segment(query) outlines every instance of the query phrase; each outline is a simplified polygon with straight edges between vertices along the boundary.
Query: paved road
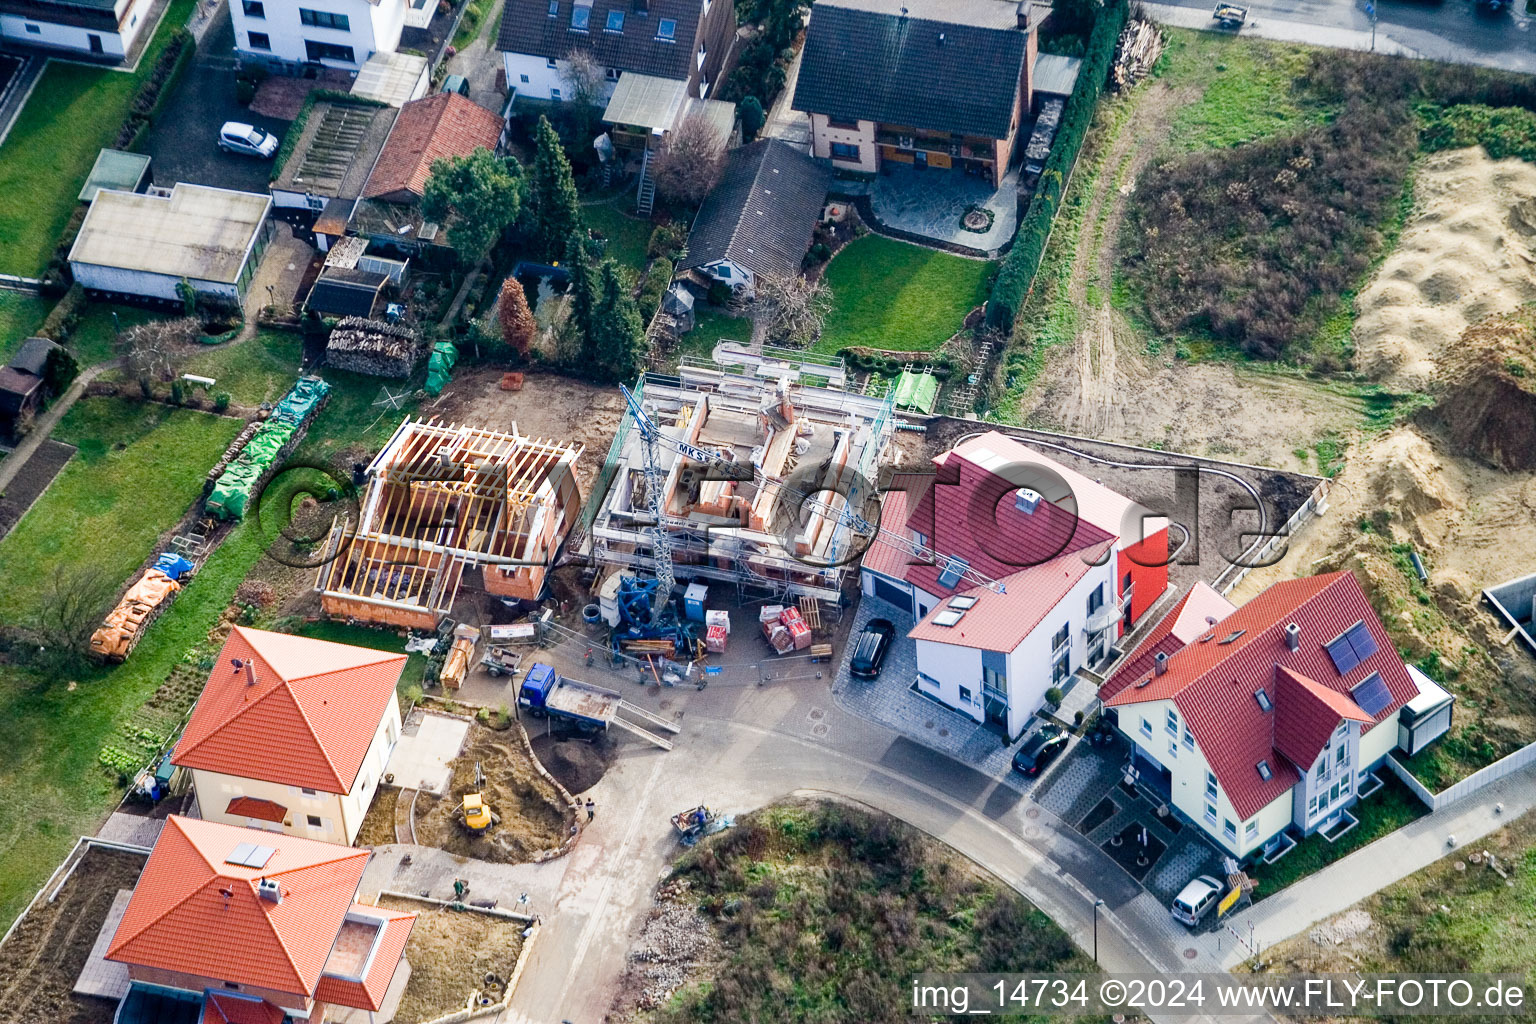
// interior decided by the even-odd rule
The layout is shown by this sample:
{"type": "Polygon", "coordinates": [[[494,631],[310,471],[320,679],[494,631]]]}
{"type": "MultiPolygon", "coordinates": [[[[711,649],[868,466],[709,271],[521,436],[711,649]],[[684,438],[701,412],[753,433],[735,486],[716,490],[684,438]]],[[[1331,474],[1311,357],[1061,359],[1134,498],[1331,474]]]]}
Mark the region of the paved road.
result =
{"type": "MultiPolygon", "coordinates": [[[[1470,0],[1422,0],[1378,0],[1375,49],[1462,63],[1471,63],[1536,74],[1536,31],[1525,13],[1480,14],[1470,0]]],[[[1353,49],[1371,49],[1371,20],[1366,12],[1367,0],[1248,0],[1249,15],[1241,34],[1353,49]]],[[[1192,28],[1214,28],[1210,15],[1215,3],[1204,0],[1174,0],[1147,5],[1157,20],[1192,28]]]]}

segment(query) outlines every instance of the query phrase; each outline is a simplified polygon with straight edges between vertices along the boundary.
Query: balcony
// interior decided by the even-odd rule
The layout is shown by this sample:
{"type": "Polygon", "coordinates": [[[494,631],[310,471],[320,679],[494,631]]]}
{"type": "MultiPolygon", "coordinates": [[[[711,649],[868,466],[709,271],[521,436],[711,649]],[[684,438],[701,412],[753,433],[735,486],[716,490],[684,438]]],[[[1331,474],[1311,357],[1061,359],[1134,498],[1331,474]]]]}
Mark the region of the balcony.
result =
{"type": "Polygon", "coordinates": [[[897,148],[904,151],[920,151],[947,155],[953,158],[979,160],[990,162],[995,159],[995,149],[990,142],[977,144],[960,142],[941,136],[912,135],[879,129],[876,133],[876,144],[897,148]]]}

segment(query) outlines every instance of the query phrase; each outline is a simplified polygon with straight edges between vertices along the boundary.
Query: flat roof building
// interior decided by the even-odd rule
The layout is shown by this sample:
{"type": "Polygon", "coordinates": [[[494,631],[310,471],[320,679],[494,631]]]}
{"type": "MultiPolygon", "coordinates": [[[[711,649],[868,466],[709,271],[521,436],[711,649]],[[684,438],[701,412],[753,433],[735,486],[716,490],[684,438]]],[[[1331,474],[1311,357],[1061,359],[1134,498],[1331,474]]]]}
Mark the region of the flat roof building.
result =
{"type": "Polygon", "coordinates": [[[106,189],[98,191],[68,257],[75,279],[86,289],[103,297],[181,302],[177,286],[186,279],[200,296],[243,306],[244,297],[270,235],[268,214],[273,203],[268,196],[179,182],[167,197],[106,189]]]}

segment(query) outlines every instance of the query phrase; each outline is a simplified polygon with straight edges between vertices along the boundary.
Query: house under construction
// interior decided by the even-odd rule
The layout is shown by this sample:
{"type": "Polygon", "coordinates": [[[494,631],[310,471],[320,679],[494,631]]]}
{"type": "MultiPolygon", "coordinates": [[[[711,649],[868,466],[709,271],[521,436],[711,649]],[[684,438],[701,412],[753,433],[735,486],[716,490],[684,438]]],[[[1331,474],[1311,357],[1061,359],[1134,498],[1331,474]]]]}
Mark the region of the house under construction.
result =
{"type": "Polygon", "coordinates": [[[316,584],[325,614],[333,617],[405,628],[434,629],[451,608],[467,570],[481,569],[486,592],[510,600],[533,600],[540,595],[548,568],[581,507],[574,469],[582,447],[522,436],[513,425],[511,433],[407,419],[369,466],[356,524],[349,519],[333,522],[316,584]]]}
{"type": "MultiPolygon", "coordinates": [[[[645,374],[635,392],[640,405],[667,438],[654,447],[663,484],[663,513],[677,579],[716,580],[778,595],[838,600],[846,562],[856,562],[858,549],[854,520],[841,514],[847,505],[861,513],[874,495],[880,457],[893,429],[890,395],[864,396],[827,385],[842,376],[842,365],[810,365],[819,359],[795,351],[780,359],[725,365],[685,357],[677,375],[645,374]],[[685,455],[691,446],[707,458],[685,455]]],[[[656,565],[646,488],[646,449],[631,410],[621,424],[594,491],[608,487],[589,529],[593,558],[602,564],[654,572],[656,565]]]]}

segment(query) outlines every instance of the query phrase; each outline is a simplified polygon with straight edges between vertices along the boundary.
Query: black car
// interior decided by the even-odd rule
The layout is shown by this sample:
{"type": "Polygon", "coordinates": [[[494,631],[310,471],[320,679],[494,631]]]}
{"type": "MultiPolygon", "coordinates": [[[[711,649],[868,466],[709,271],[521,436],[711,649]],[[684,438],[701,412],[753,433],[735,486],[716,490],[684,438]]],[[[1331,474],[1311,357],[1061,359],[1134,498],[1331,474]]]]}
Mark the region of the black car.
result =
{"type": "Polygon", "coordinates": [[[1062,728],[1052,725],[1044,725],[1022,745],[1013,758],[1013,768],[1028,776],[1038,775],[1062,750],[1067,745],[1068,737],[1062,728]]]}
{"type": "Polygon", "coordinates": [[[887,620],[877,618],[869,621],[858,636],[849,671],[852,676],[869,679],[878,676],[884,658],[895,635],[895,627],[887,620]]]}

